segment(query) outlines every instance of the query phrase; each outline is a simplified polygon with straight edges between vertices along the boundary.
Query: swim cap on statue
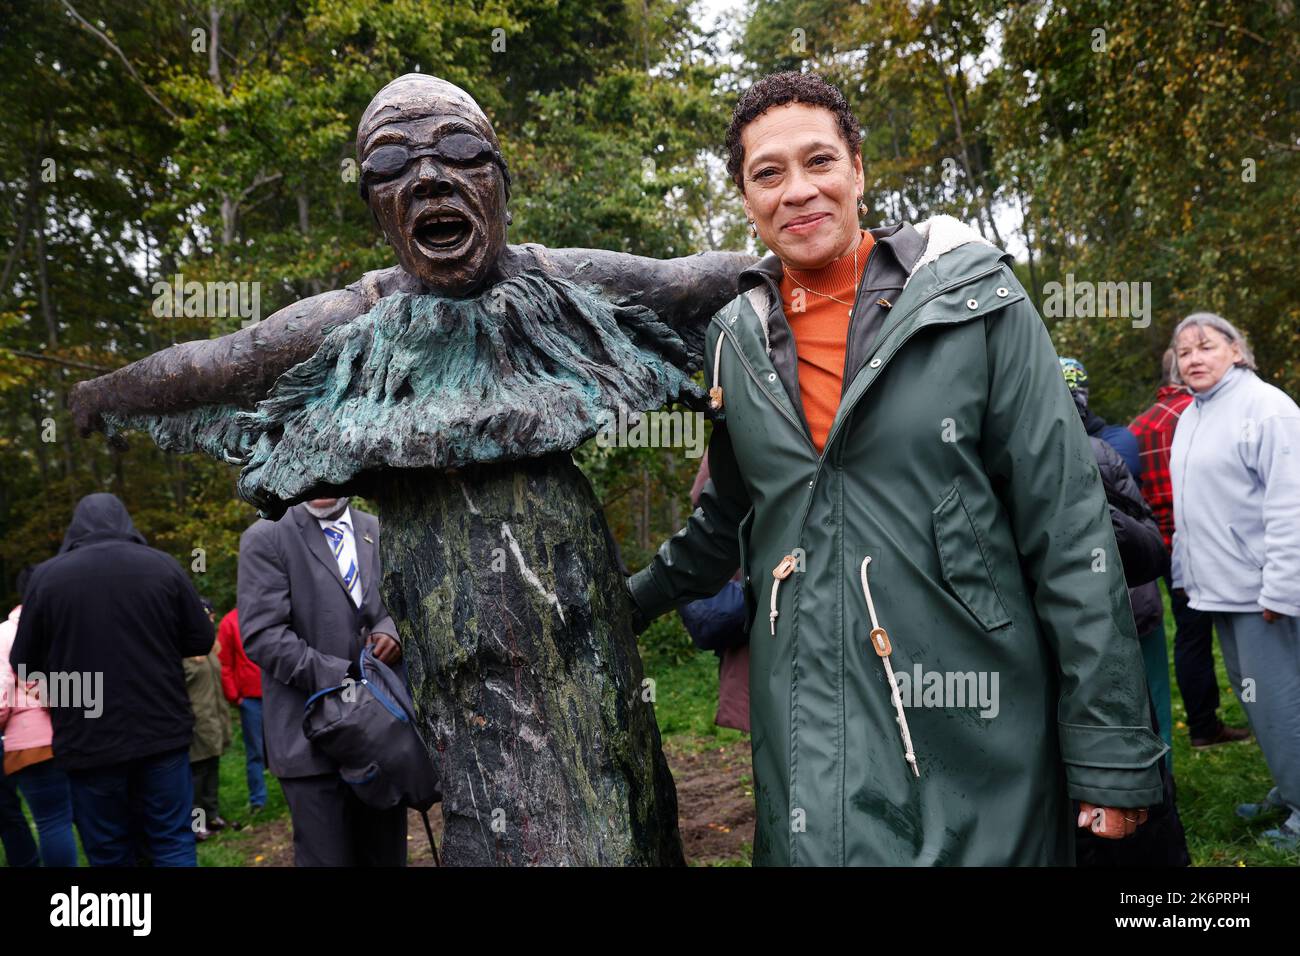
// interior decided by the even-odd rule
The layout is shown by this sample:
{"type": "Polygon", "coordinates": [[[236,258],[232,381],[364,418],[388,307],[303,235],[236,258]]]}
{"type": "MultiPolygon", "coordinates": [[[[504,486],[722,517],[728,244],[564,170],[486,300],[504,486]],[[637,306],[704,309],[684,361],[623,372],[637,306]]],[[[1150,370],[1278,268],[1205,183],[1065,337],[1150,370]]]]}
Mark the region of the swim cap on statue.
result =
{"type": "Polygon", "coordinates": [[[440,78],[424,74],[409,73],[395,79],[386,85],[374,96],[359,120],[356,139],[357,157],[361,159],[365,142],[377,130],[390,123],[411,120],[433,115],[454,115],[467,121],[499,151],[499,143],[491,123],[470,94],[454,84],[440,78]]]}

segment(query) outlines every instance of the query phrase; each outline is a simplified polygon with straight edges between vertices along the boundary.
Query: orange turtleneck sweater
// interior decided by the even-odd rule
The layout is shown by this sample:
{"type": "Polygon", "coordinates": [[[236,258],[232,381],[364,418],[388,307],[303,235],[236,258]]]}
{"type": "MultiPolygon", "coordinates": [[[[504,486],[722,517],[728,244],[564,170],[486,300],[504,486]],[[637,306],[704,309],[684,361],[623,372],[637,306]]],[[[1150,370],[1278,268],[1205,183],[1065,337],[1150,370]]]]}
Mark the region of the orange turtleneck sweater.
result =
{"type": "MultiPolygon", "coordinates": [[[[782,304],[794,337],[798,361],[798,378],[801,396],[813,442],[819,453],[823,449],[840,402],[850,313],[850,306],[804,290],[794,283],[787,268],[781,283],[782,304]]],[[[795,270],[802,285],[848,303],[852,302],[859,277],[865,269],[874,241],[869,232],[863,229],[856,253],[858,274],[854,274],[854,250],[818,270],[795,270]]]]}

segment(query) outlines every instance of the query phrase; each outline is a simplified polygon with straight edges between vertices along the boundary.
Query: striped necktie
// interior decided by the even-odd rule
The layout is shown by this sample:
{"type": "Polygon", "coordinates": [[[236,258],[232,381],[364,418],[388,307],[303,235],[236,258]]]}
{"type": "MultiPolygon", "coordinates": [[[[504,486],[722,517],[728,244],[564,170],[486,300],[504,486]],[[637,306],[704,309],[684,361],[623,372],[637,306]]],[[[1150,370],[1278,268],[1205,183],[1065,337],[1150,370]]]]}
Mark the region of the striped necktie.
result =
{"type": "Polygon", "coordinates": [[[352,557],[345,558],[344,551],[346,525],[339,523],[323,529],[324,534],[330,545],[344,582],[354,603],[359,607],[362,601],[361,586],[358,569],[355,561],[352,557]]]}

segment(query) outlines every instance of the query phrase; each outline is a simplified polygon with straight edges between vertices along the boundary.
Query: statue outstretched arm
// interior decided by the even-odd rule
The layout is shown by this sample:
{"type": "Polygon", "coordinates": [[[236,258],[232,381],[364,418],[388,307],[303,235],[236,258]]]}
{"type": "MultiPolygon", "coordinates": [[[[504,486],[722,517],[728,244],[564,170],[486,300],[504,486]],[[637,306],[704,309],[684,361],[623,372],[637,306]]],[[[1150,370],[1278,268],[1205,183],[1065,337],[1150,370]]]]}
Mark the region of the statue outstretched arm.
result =
{"type": "MultiPolygon", "coordinates": [[[[393,293],[419,291],[413,279],[396,267],[369,273],[355,284],[295,302],[262,321],[219,338],[179,343],[110,373],[74,386],[70,399],[75,425],[84,433],[126,426],[149,427],[160,444],[178,450],[197,446],[216,454],[218,448],[238,453],[236,437],[227,419],[265,399],[279,375],[315,354],[327,332],[367,312],[377,300],[393,293]],[[168,416],[173,419],[161,428],[156,419],[168,416]]],[[[615,303],[646,306],[679,334],[693,352],[699,349],[703,329],[710,316],[735,296],[738,273],[756,260],[741,253],[709,252],[663,260],[603,250],[575,248],[551,249],[535,244],[508,247],[501,264],[506,275],[534,268],[578,283],[595,285],[615,303]]]]}
{"type": "Polygon", "coordinates": [[[348,321],[369,308],[363,297],[353,286],[304,299],[285,307],[260,322],[218,338],[188,341],[166,348],[115,371],[75,385],[69,398],[75,424],[83,434],[106,428],[105,415],[122,419],[137,416],[174,414],[203,406],[249,409],[265,396],[280,373],[311,356],[329,330],[348,321]]]}
{"type": "Polygon", "coordinates": [[[737,280],[741,271],[757,261],[757,257],[744,253],[708,251],[670,259],[659,259],[606,250],[575,248],[548,248],[527,244],[519,248],[533,253],[547,270],[571,281],[594,284],[601,287],[609,297],[621,303],[642,305],[650,309],[688,341],[698,339],[711,316],[737,295],[737,280]]]}

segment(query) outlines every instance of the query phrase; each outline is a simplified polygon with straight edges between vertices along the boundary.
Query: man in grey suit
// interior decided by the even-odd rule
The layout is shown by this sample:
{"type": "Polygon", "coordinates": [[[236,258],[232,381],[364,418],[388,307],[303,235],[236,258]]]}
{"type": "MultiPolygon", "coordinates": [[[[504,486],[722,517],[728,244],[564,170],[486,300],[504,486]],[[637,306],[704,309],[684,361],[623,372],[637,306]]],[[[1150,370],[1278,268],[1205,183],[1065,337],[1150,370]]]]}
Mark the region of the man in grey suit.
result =
{"type": "Polygon", "coordinates": [[[378,811],[363,805],[339,776],[337,765],[308,742],[303,730],[304,706],[312,692],[342,684],[365,644],[372,644],[374,655],[395,668],[402,658],[396,628],[380,598],[379,524],[375,516],[350,508],[347,498],[317,499],[292,507],[279,522],[258,520],[241,537],[238,576],[238,608],[246,653],[264,672],[264,736],[270,770],[279,778],[292,815],[296,866],[400,866],[406,863],[406,808],[378,811]]]}

